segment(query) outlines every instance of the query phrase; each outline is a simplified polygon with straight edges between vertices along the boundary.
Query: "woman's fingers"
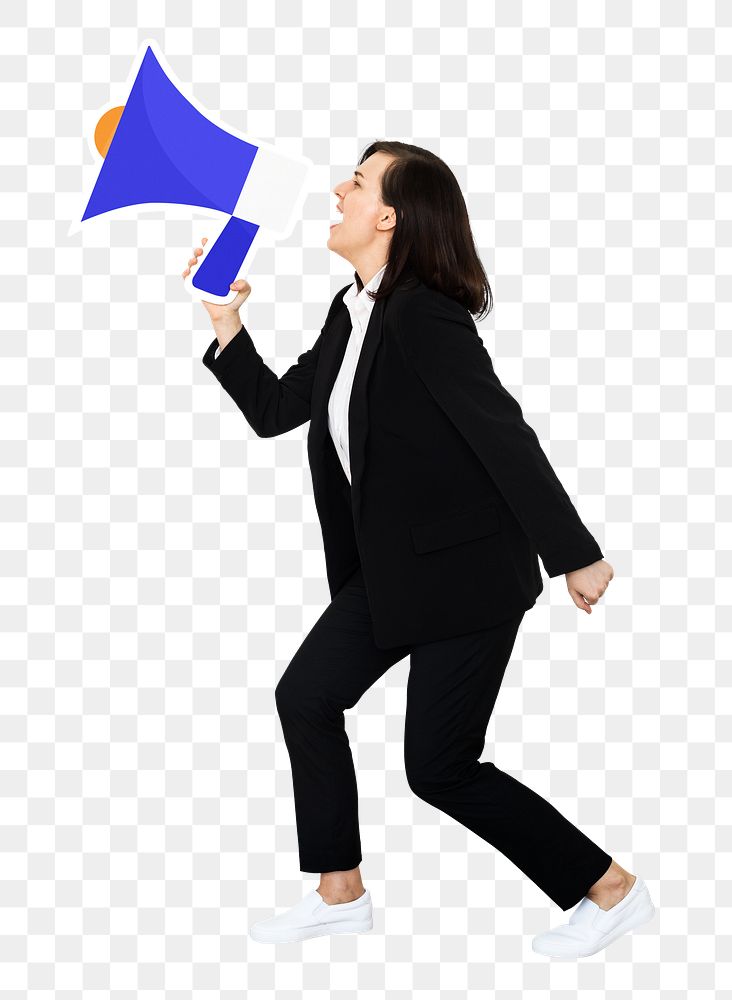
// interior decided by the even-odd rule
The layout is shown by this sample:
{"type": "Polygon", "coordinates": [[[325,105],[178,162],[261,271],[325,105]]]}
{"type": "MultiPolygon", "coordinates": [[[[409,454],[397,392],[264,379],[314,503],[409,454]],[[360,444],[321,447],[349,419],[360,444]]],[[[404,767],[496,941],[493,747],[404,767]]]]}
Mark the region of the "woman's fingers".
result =
{"type": "Polygon", "coordinates": [[[197,264],[197,258],[195,255],[193,258],[189,259],[188,263],[188,267],[183,271],[183,277],[186,277],[190,273],[190,269],[197,264]]]}
{"type": "Polygon", "coordinates": [[[585,599],[578,591],[574,591],[570,590],[570,595],[573,601],[578,608],[590,614],[592,610],[590,604],[585,599]]]}
{"type": "MultiPolygon", "coordinates": [[[[198,261],[198,258],[203,252],[202,246],[194,249],[193,252],[194,256],[188,261],[188,266],[182,273],[183,278],[187,277],[190,272],[190,268],[196,265],[198,261]]],[[[208,240],[205,236],[202,240],[202,244],[206,244],[208,240]]]]}

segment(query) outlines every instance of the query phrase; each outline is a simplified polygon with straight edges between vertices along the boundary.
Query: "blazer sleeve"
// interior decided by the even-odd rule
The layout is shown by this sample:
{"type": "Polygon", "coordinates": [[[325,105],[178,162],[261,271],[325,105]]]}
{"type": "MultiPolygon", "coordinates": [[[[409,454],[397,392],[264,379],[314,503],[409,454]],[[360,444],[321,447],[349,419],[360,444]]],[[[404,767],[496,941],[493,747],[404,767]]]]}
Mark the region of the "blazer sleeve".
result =
{"type": "Polygon", "coordinates": [[[321,344],[327,328],[348,285],[334,297],[320,334],[311,348],[299,355],[296,362],[280,378],[268,366],[258,352],[250,334],[243,324],[229,343],[215,356],[219,344],[216,338],[211,342],[202,359],[203,363],[213,374],[243,414],[257,436],[265,438],[280,435],[305,423],[310,419],[310,405],[312,386],[318,361],[321,344]]]}
{"type": "Polygon", "coordinates": [[[441,294],[437,296],[418,295],[405,302],[398,320],[398,341],[402,347],[405,363],[413,369],[431,395],[477,455],[539,554],[550,578],[581,568],[603,558],[600,546],[581,520],[569,496],[554,471],[533,430],[525,421],[519,403],[504,387],[495,373],[491,359],[479,336],[471,315],[460,303],[441,294]]]}

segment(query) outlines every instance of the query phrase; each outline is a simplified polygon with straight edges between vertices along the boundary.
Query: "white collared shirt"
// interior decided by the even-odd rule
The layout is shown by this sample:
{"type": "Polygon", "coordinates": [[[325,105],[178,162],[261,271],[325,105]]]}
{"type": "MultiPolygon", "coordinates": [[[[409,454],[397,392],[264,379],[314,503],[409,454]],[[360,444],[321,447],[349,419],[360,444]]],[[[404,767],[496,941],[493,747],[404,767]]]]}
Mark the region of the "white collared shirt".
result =
{"type": "Polygon", "coordinates": [[[365,293],[369,290],[377,290],[387,266],[386,263],[357,294],[356,282],[344,293],[343,300],[350,313],[352,328],[341,365],[330,395],[328,405],[328,427],[345,474],[350,484],[351,478],[348,429],[348,414],[351,390],[357,364],[374,303],[365,293]]]}

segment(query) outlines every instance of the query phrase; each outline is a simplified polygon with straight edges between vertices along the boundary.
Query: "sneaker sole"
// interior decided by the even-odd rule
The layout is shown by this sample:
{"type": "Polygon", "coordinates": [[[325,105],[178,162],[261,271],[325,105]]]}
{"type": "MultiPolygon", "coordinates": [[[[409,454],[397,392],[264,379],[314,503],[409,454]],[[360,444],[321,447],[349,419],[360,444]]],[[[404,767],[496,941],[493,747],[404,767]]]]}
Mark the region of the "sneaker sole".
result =
{"type": "Polygon", "coordinates": [[[303,928],[287,936],[279,937],[261,936],[253,927],[248,931],[251,939],[261,943],[291,943],[317,937],[337,934],[358,933],[365,933],[373,929],[373,919],[356,921],[344,921],[328,925],[320,925],[310,928],[303,928]]]}

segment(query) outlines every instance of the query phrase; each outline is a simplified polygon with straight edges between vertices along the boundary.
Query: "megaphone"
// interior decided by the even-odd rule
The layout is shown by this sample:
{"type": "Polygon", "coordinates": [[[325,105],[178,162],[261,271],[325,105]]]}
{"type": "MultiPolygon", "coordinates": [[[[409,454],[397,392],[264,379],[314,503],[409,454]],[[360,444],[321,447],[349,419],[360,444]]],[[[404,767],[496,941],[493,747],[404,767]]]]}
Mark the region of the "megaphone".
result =
{"type": "Polygon", "coordinates": [[[216,238],[210,239],[185,285],[194,297],[225,304],[236,296],[229,285],[248,270],[265,233],[274,238],[287,237],[300,217],[312,161],[302,156],[284,155],[269,144],[256,142],[232,128],[213,123],[207,113],[184,95],[154,38],[144,41],[134,62],[126,105],[106,107],[94,129],[92,152],[102,163],[80,220],[71,224],[69,235],[79,231],[81,222],[113,211],[134,216],[139,210],[167,206],[178,216],[187,205],[225,215],[216,238]]]}

